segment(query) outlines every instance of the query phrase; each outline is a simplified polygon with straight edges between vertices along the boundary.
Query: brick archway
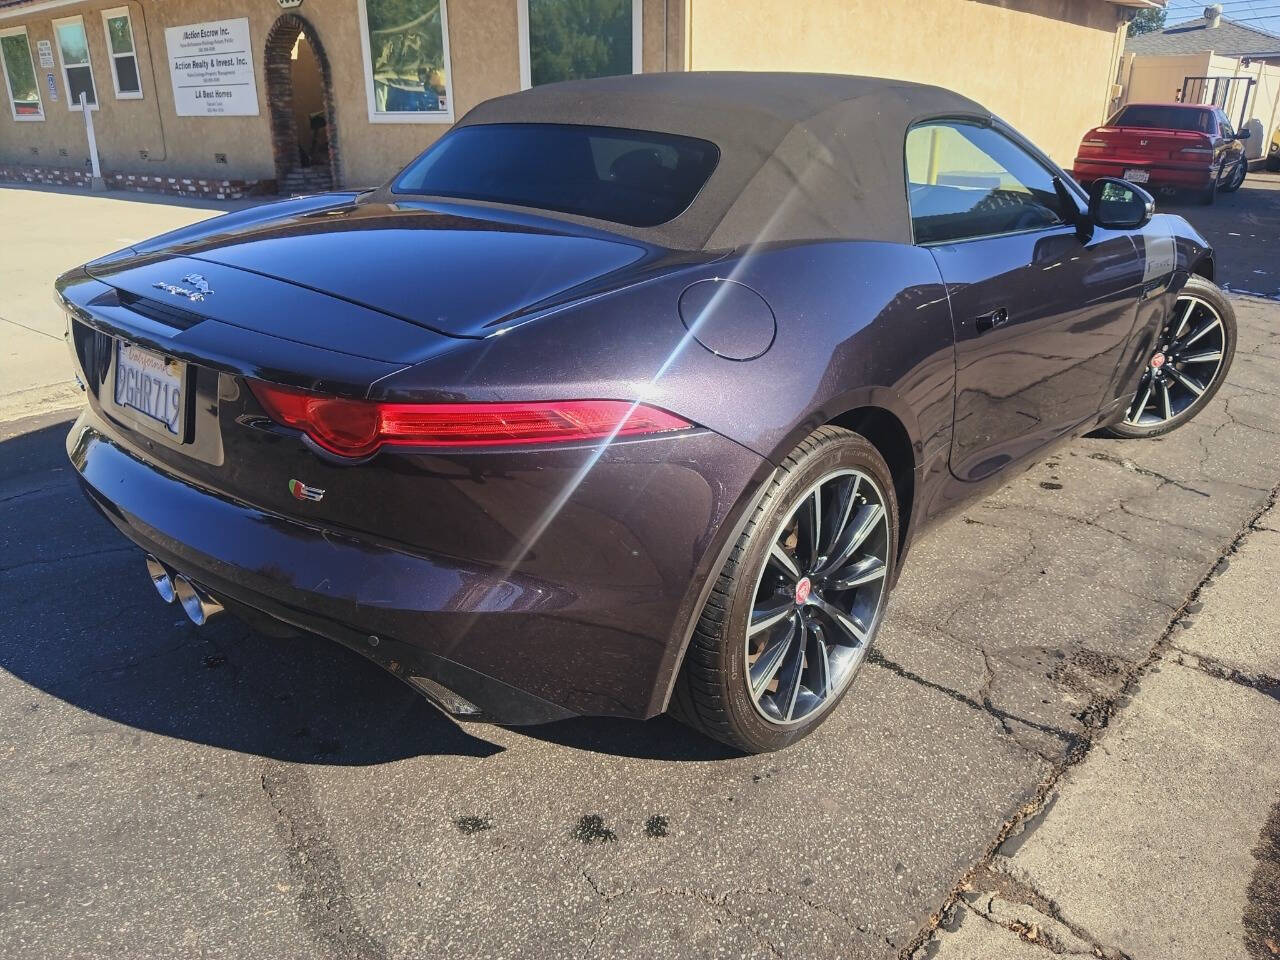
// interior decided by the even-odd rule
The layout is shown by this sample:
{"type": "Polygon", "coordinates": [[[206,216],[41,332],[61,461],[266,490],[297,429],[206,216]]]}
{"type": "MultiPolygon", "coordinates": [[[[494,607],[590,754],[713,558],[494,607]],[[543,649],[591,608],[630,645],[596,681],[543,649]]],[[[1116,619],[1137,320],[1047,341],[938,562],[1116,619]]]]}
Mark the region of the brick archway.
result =
{"type": "Polygon", "coordinates": [[[298,135],[293,106],[293,90],[291,52],[300,34],[304,34],[314,54],[321,73],[328,146],[328,163],[333,188],[338,188],[342,182],[342,176],[330,65],[318,35],[311,23],[297,13],[285,13],[277,19],[268,34],[264,50],[264,69],[277,184],[282,186],[289,174],[298,169],[298,135]]]}

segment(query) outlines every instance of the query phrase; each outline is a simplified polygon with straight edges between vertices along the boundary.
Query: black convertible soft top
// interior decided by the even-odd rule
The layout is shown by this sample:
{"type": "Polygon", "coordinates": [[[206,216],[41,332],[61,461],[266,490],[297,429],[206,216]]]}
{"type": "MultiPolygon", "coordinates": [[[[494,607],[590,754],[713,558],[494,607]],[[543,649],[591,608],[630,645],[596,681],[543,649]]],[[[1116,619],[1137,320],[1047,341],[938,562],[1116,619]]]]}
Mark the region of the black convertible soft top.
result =
{"type": "Polygon", "coordinates": [[[990,117],[990,113],[971,100],[939,87],[888,79],[843,75],[752,72],[678,72],[621,76],[551,84],[486,101],[465,114],[458,125],[505,123],[578,124],[652,131],[696,137],[716,143],[721,152],[720,163],[693,203],[675,219],[655,227],[619,229],[658,244],[684,249],[726,249],[771,241],[865,239],[911,243],[904,165],[904,137],[910,124],[937,115],[990,117]]]}

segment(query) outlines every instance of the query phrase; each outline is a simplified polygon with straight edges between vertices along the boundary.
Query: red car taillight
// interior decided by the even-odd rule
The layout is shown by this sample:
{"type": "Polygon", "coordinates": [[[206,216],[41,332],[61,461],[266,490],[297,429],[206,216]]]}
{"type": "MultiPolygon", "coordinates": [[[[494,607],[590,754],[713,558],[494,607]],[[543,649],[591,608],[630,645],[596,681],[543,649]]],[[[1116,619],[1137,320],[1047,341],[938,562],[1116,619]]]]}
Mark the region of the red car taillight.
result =
{"type": "Polygon", "coordinates": [[[689,429],[692,424],[668,412],[645,405],[618,400],[583,400],[507,403],[456,403],[428,404],[381,402],[335,397],[249,379],[251,391],[272,419],[305,432],[318,446],[343,457],[367,457],[383,445],[453,447],[524,445],[587,440],[689,429]]]}
{"type": "Polygon", "coordinates": [[[1180,158],[1191,159],[1211,159],[1214,152],[1211,147],[1186,147],[1178,150],[1176,155],[1180,158]]]}

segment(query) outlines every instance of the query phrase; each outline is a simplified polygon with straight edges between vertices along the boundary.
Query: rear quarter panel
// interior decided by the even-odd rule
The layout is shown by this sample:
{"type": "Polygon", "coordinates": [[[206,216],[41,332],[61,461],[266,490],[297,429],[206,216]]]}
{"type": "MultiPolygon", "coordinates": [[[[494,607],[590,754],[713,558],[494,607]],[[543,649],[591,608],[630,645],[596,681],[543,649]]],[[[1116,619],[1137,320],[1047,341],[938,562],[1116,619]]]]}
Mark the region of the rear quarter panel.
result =
{"type": "Polygon", "coordinates": [[[690,267],[534,318],[500,336],[460,347],[375,384],[373,395],[394,399],[525,400],[556,398],[639,398],[708,428],[777,463],[810,430],[862,405],[882,406],[899,418],[910,435],[919,463],[946,450],[950,439],[954,370],[953,337],[946,292],[929,252],[907,245],[867,242],[829,242],[756,248],[710,264],[690,267]],[[681,293],[693,282],[728,277],[764,297],[776,318],[776,336],[766,352],[752,360],[729,360],[703,347],[682,321],[678,306],[681,293]]]}

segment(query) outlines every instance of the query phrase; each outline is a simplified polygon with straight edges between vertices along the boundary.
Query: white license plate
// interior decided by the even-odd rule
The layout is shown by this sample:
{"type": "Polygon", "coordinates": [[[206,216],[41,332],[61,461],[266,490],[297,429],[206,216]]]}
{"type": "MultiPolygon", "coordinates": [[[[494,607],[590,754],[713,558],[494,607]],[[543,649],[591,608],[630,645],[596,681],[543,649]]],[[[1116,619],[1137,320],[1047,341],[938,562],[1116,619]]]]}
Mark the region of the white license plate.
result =
{"type": "Polygon", "coordinates": [[[1124,174],[1124,179],[1134,183],[1146,183],[1149,179],[1149,173],[1146,169],[1137,168],[1126,170],[1124,174]]]}
{"type": "Polygon", "coordinates": [[[184,395],[184,365],[180,362],[132,344],[118,342],[117,347],[115,389],[114,398],[117,405],[130,408],[159,423],[173,436],[181,436],[183,428],[184,395]]]}

